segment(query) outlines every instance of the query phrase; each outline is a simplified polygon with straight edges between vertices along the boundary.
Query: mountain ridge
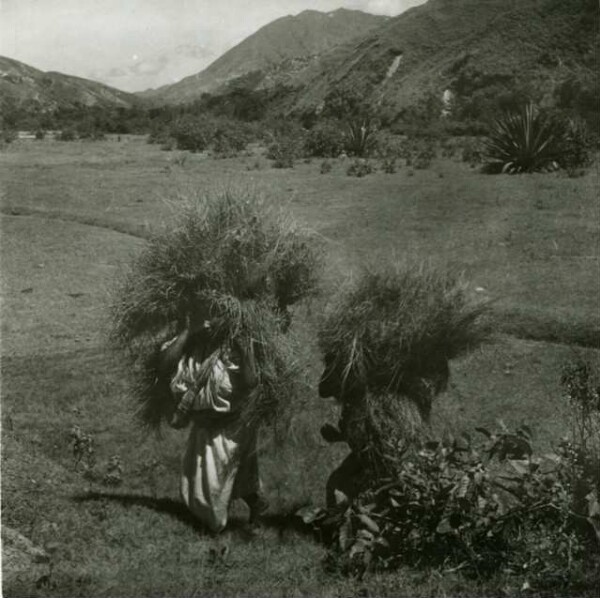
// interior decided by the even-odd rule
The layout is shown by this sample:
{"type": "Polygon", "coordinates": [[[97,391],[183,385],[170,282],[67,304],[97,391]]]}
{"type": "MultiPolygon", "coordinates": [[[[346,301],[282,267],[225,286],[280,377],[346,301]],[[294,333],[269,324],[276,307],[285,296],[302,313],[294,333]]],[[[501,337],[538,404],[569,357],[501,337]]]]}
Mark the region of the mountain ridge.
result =
{"type": "Polygon", "coordinates": [[[43,71],[12,58],[0,56],[0,109],[25,107],[29,108],[36,107],[44,112],[53,111],[59,108],[69,108],[81,106],[116,107],[128,108],[141,103],[136,96],[96,81],[77,76],[64,74],[57,71],[43,71]]]}
{"type": "Polygon", "coordinates": [[[300,59],[319,54],[338,45],[361,36],[386,21],[388,17],[373,15],[361,11],[342,8],[328,13],[308,9],[296,15],[283,16],[264,26],[218,58],[205,69],[174,84],[143,92],[138,92],[138,96],[163,103],[184,103],[199,98],[204,92],[214,92],[232,80],[252,72],[269,70],[287,59],[300,59]]]}

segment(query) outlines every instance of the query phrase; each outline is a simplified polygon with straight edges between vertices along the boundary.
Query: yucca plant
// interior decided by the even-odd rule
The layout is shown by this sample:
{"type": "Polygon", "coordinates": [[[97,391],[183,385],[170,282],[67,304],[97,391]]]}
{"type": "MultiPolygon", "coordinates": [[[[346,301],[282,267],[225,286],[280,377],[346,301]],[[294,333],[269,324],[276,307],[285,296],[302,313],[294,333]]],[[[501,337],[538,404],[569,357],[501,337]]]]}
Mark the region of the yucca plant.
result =
{"type": "Polygon", "coordinates": [[[565,129],[558,120],[549,118],[530,103],[519,112],[507,113],[493,123],[490,134],[484,144],[484,154],[487,170],[491,172],[520,173],[552,170],[557,169],[565,138],[565,129]]]}

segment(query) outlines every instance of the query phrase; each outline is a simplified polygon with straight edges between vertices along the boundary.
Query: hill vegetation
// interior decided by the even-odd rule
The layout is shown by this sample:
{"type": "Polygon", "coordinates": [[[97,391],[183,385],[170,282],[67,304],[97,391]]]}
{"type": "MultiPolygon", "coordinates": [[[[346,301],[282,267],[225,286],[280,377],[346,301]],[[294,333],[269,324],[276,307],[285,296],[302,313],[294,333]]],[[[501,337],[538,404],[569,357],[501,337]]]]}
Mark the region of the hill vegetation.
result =
{"type": "Polygon", "coordinates": [[[163,103],[183,103],[198,99],[203,93],[219,91],[229,81],[251,73],[267,71],[284,63],[288,70],[297,60],[301,64],[338,45],[363,36],[368,32],[386,21],[387,17],[377,16],[354,10],[339,9],[329,13],[307,10],[295,16],[282,17],[268,24],[227,52],[204,70],[177,83],[146,92],[139,95],[163,103]]]}

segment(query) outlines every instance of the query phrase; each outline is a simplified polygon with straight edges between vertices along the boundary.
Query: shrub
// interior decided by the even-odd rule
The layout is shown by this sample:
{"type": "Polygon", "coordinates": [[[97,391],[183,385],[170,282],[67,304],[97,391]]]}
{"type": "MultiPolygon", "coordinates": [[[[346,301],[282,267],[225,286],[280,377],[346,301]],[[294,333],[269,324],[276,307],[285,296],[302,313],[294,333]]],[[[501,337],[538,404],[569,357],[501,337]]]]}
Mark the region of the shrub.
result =
{"type": "Polygon", "coordinates": [[[363,177],[373,172],[373,167],[371,163],[367,160],[363,159],[355,159],[349,164],[347,171],[347,175],[350,176],[363,177]]]}
{"type": "Polygon", "coordinates": [[[478,443],[467,433],[445,442],[429,441],[397,462],[393,477],[378,480],[349,505],[320,515],[316,522],[330,542],[332,562],[347,573],[362,575],[369,569],[393,568],[399,565],[458,567],[469,576],[486,577],[499,571],[517,577],[520,586],[526,583],[532,590],[550,587],[565,588],[585,580],[592,553],[597,547],[591,517],[584,518],[584,528],[580,527],[581,516],[572,510],[571,459],[564,450],[541,457],[534,454],[530,439],[530,431],[525,425],[514,434],[504,429],[497,433],[477,428],[486,438],[478,443]]]}
{"type": "Polygon", "coordinates": [[[377,136],[376,138],[377,127],[374,121],[368,117],[356,117],[354,118],[349,118],[346,123],[346,139],[344,149],[350,155],[358,157],[367,157],[376,150],[377,144],[377,136]]]}
{"type": "Polygon", "coordinates": [[[328,158],[336,158],[344,149],[345,139],[339,122],[333,121],[327,121],[316,124],[307,135],[305,143],[305,152],[310,156],[328,158]]]}
{"type": "Polygon", "coordinates": [[[320,174],[325,174],[330,173],[332,169],[332,163],[326,160],[321,163],[320,170],[320,174]]]}
{"type": "Polygon", "coordinates": [[[289,323],[288,307],[317,291],[321,252],[316,238],[303,231],[292,221],[269,208],[261,199],[250,194],[228,191],[217,195],[201,197],[185,206],[177,225],[152,239],[136,261],[115,295],[113,304],[114,338],[133,360],[134,394],[139,401],[142,421],[152,427],[158,427],[163,419],[169,416],[168,382],[157,378],[156,347],[185,326],[189,318],[214,320],[218,322],[216,337],[224,343],[236,338],[253,341],[260,372],[261,390],[246,406],[241,421],[248,425],[275,420],[294,397],[298,371],[292,343],[281,332],[289,323]]]}
{"type": "Polygon", "coordinates": [[[35,133],[35,139],[38,140],[43,140],[45,137],[45,131],[41,129],[37,129],[35,133]]]}
{"type": "Polygon", "coordinates": [[[519,112],[507,113],[493,123],[490,134],[484,145],[484,156],[487,163],[485,168],[490,172],[521,173],[525,172],[546,171],[556,169],[561,153],[564,149],[565,135],[563,127],[557,119],[552,119],[538,110],[531,103],[519,112]]]}
{"type": "MultiPolygon", "coordinates": [[[[592,160],[592,143],[586,126],[584,121],[569,119],[566,123],[563,143],[558,157],[558,161],[561,167],[569,171],[580,169],[584,167],[589,166],[592,160]]],[[[558,126],[561,126],[559,121],[558,126]]]]}
{"type": "Polygon", "coordinates": [[[381,168],[381,169],[384,173],[389,174],[394,174],[396,171],[396,159],[394,158],[386,158],[382,161],[381,168]]]}
{"type": "Polygon", "coordinates": [[[412,162],[413,167],[416,169],[427,169],[431,164],[435,156],[435,148],[431,145],[427,145],[419,150],[412,162]]]}
{"type": "Polygon", "coordinates": [[[273,160],[272,164],[274,168],[293,168],[296,159],[298,159],[301,153],[298,141],[291,137],[280,137],[270,144],[267,151],[267,158],[273,160]]]}
{"type": "Polygon", "coordinates": [[[74,129],[66,128],[61,131],[57,137],[58,141],[73,141],[77,139],[76,133],[74,129]]]}
{"type": "Polygon", "coordinates": [[[170,136],[175,140],[177,149],[198,152],[206,150],[213,138],[215,127],[214,122],[204,117],[196,117],[187,115],[177,120],[172,126],[170,130],[170,136]]]}
{"type": "Polygon", "coordinates": [[[482,163],[483,159],[483,150],[479,141],[475,139],[468,139],[465,143],[462,150],[461,157],[462,161],[468,163],[472,168],[482,163]]]}

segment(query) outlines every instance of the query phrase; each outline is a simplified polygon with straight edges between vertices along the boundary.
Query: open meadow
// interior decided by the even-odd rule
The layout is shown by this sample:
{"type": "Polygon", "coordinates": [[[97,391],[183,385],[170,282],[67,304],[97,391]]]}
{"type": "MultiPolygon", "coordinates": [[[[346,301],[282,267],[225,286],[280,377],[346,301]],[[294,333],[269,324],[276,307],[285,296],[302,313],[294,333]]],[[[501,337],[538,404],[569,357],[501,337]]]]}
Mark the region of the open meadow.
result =
{"type": "Polygon", "coordinates": [[[16,141],[0,151],[1,266],[2,524],[17,530],[49,554],[50,563],[4,571],[4,596],[374,596],[513,595],[519,591],[508,578],[467,582],[455,572],[435,570],[377,573],[358,581],[328,570],[323,563],[328,551],[291,515],[302,505],[322,506],[326,477],[346,453],[345,447],[328,445],[318,434],[321,424],[337,420],[336,405],[318,398],[317,386],[322,367],[313,326],[330,292],[350,273],[370,264],[414,258],[460,268],[481,296],[493,300],[496,332],[490,344],[451,364],[451,385],[433,406],[432,425],[438,433],[455,433],[503,421],[509,428],[527,423],[533,430],[535,445],[547,450],[568,432],[568,409],[559,384],[562,366],[580,355],[598,362],[600,339],[600,214],[597,167],[574,179],[561,174],[485,175],[457,158],[437,158],[423,170],[401,166],[395,174],[377,172],[361,178],[348,176],[344,159],[332,159],[332,171],[321,175],[319,160],[298,162],[293,169],[274,169],[258,147],[237,158],[216,159],[204,154],[162,151],[140,135],[92,142],[16,141]],[[146,434],[137,426],[125,368],[108,346],[109,306],[116,279],[144,245],[147,236],[169,224],[185,197],[228,187],[254,190],[321,235],[327,252],[323,297],[297,308],[294,324],[303,340],[305,394],[284,439],[263,431],[259,456],[265,491],[271,502],[264,526],[252,535],[243,524],[247,513],[236,503],[231,527],[216,541],[196,527],[178,498],[179,463],[186,433],[167,429],[161,438],[146,434]],[[72,433],[76,426],[81,438],[93,439],[92,450],[74,455],[72,433]],[[91,463],[104,477],[87,480],[83,469],[91,463]]]}

